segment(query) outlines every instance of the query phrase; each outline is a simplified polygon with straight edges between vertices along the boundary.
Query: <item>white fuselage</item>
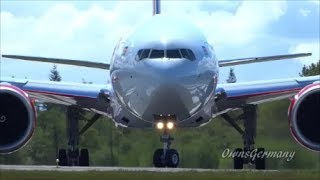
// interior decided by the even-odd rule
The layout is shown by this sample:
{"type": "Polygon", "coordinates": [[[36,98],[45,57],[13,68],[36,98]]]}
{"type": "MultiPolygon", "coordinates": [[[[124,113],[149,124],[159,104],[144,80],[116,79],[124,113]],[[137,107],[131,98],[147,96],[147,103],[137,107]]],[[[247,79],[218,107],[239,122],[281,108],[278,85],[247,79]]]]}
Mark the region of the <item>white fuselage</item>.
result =
{"type": "Polygon", "coordinates": [[[198,126],[207,122],[211,117],[211,111],[214,101],[213,96],[217,84],[218,74],[218,63],[213,48],[207,41],[204,35],[193,25],[180,19],[160,15],[156,15],[151,20],[141,26],[126,39],[120,42],[114,53],[111,64],[110,74],[115,95],[112,101],[112,106],[114,110],[114,118],[117,123],[124,126],[133,127],[153,127],[155,116],[159,116],[175,115],[177,126],[184,127],[189,127],[198,126]]]}

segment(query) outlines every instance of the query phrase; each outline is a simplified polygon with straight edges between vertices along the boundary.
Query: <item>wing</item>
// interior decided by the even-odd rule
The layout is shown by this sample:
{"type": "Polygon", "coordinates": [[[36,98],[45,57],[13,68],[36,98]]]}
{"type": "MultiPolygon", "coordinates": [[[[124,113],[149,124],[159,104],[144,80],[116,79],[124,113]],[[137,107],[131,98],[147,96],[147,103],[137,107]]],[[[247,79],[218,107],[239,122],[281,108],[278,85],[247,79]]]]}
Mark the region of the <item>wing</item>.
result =
{"type": "Polygon", "coordinates": [[[29,56],[11,55],[2,55],[2,57],[12,59],[23,60],[28,61],[43,62],[59,64],[71,65],[87,67],[102,69],[107,69],[107,71],[110,67],[110,64],[99,63],[95,62],[85,61],[79,60],[63,59],[55,58],[37,57],[29,56]]]}
{"type": "Polygon", "coordinates": [[[297,54],[279,55],[273,56],[257,57],[243,58],[239,59],[221,60],[219,62],[219,67],[230,66],[243,64],[247,64],[261,62],[271,61],[278,60],[294,58],[309,56],[313,55],[311,54],[313,53],[301,53],[297,54]]]}
{"type": "Polygon", "coordinates": [[[218,84],[216,92],[216,104],[219,112],[224,111],[228,109],[239,108],[246,104],[259,104],[263,103],[292,97],[296,94],[303,88],[308,85],[314,83],[319,83],[320,79],[320,76],[311,76],[309,77],[303,77],[290,79],[286,79],[266,81],[259,81],[240,83],[218,84]]]}
{"type": "Polygon", "coordinates": [[[26,92],[29,96],[38,102],[43,103],[50,103],[64,105],[68,106],[73,105],[77,105],[83,109],[92,111],[102,115],[110,116],[110,98],[112,91],[111,85],[94,85],[90,84],[70,83],[57,82],[47,81],[38,81],[20,80],[12,78],[1,78],[0,83],[3,84],[9,84],[17,87],[21,89],[26,92]]]}

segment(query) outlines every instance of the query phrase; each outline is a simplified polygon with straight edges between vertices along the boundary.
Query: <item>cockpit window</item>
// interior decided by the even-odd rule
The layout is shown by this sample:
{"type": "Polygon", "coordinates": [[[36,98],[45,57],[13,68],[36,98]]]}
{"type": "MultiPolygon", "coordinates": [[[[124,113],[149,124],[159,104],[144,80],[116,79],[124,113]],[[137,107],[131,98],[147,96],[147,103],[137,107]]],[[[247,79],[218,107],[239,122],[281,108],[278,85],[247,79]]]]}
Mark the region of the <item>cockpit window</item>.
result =
{"type": "Polygon", "coordinates": [[[142,49],[138,51],[137,55],[139,60],[141,60],[147,58],[148,58],[150,51],[150,49],[142,49]]]}
{"type": "Polygon", "coordinates": [[[195,60],[195,56],[191,49],[172,49],[166,50],[148,49],[140,49],[137,53],[136,58],[137,60],[141,60],[147,58],[155,59],[156,58],[163,58],[165,57],[169,59],[174,58],[183,58],[191,60],[195,60]]]}
{"type": "Polygon", "coordinates": [[[175,49],[171,50],[167,50],[166,53],[167,51],[166,57],[169,58],[182,58],[181,54],[180,53],[179,49],[175,49]]]}
{"type": "Polygon", "coordinates": [[[150,58],[163,58],[164,56],[164,50],[156,50],[154,49],[151,51],[150,58]]]}
{"type": "Polygon", "coordinates": [[[137,52],[137,56],[140,58],[143,51],[143,49],[141,49],[137,52]]]}
{"type": "Polygon", "coordinates": [[[182,55],[182,57],[190,60],[195,60],[195,56],[191,50],[189,49],[180,49],[180,51],[182,55]]]}

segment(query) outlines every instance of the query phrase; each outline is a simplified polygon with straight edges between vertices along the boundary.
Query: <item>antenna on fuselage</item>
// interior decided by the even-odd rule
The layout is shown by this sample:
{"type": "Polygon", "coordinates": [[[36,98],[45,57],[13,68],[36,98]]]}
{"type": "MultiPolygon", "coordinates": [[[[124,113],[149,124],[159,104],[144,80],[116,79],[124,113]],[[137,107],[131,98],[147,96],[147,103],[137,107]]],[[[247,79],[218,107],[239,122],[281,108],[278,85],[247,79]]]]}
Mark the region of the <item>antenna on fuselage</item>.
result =
{"type": "Polygon", "coordinates": [[[153,15],[160,14],[161,10],[160,0],[153,0],[153,15]]]}

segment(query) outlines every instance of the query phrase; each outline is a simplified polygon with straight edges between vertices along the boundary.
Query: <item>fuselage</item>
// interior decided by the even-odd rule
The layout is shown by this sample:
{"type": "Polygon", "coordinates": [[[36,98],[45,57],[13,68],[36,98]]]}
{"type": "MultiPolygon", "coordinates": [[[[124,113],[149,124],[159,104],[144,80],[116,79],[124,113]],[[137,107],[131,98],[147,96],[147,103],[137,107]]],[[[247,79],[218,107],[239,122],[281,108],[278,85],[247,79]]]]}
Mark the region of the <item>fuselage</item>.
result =
{"type": "Polygon", "coordinates": [[[155,116],[166,116],[174,115],[176,123],[182,125],[188,121],[196,120],[200,118],[204,124],[211,116],[211,110],[214,92],[217,84],[218,74],[218,63],[213,48],[199,29],[192,24],[181,19],[174,18],[160,15],[156,15],[149,21],[137,28],[128,38],[121,40],[115,49],[112,59],[110,73],[113,88],[115,95],[113,100],[114,118],[116,122],[125,126],[133,127],[137,126],[138,121],[143,121],[143,127],[151,127],[155,120],[155,116]]]}

